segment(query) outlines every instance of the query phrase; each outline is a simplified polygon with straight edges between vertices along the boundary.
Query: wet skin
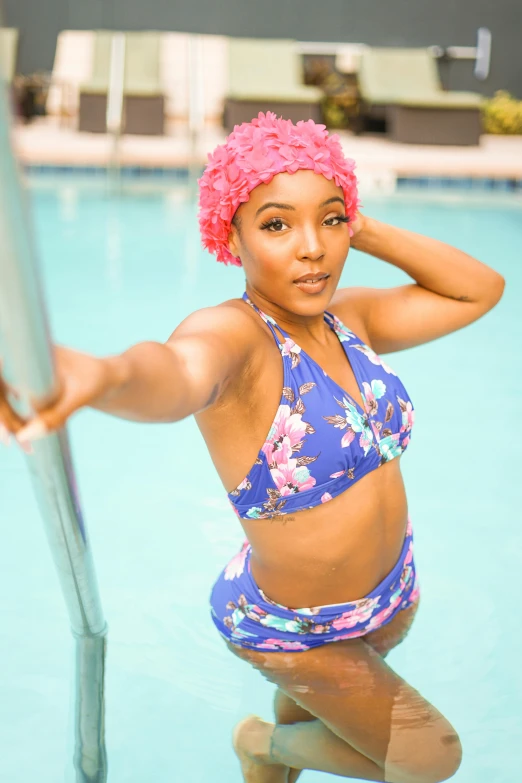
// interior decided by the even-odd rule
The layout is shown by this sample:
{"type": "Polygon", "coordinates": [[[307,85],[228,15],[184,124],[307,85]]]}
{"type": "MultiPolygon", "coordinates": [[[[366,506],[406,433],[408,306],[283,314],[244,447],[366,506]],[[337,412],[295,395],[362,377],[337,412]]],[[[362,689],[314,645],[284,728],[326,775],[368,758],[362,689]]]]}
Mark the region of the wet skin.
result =
{"type": "Polygon", "coordinates": [[[236,729],[235,746],[247,783],[295,783],[302,769],[314,769],[345,777],[396,783],[437,783],[453,776],[460,765],[462,754],[459,736],[445,717],[387,665],[383,657],[407,635],[417,608],[413,606],[397,614],[388,625],[363,638],[339,642],[299,653],[265,653],[228,646],[237,655],[260,671],[269,682],[277,686],[274,703],[277,725],[268,724],[253,718],[244,720],[236,729]]]}

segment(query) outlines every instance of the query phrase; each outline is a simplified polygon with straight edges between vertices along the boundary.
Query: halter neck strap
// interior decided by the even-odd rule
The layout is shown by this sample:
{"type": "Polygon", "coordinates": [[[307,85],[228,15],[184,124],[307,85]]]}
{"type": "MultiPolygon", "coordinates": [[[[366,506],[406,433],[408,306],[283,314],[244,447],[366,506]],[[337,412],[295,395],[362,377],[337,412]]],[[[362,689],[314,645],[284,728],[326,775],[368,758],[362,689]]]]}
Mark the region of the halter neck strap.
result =
{"type": "Polygon", "coordinates": [[[276,322],[272,317],[264,313],[248,296],[245,291],[242,297],[244,301],[252,307],[267,325],[271,331],[277,344],[281,347],[282,343],[280,338],[276,331],[276,328],[285,338],[289,336],[285,332],[276,322]]]}
{"type": "MultiPolygon", "coordinates": [[[[288,333],[278,325],[275,319],[265,313],[250,299],[245,291],[242,296],[243,300],[253,308],[267,325],[270,329],[278,345],[282,345],[280,338],[277,333],[276,330],[286,339],[290,339],[288,333]]],[[[324,315],[324,319],[331,329],[335,332],[335,316],[331,313],[325,310],[324,315]]]]}

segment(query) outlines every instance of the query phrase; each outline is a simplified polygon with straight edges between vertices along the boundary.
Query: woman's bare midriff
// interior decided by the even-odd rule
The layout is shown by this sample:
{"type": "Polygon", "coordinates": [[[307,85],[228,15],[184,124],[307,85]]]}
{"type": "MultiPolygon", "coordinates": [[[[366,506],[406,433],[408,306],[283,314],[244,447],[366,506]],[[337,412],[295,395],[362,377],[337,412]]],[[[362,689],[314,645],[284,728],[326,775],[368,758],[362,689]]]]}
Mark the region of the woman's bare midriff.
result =
{"type": "MultiPolygon", "coordinates": [[[[253,577],[266,596],[280,604],[296,608],[342,603],[362,598],[373,590],[390,572],[398,560],[404,541],[408,514],[405,490],[400,469],[400,457],[396,457],[363,477],[340,495],[318,507],[268,519],[242,519],[241,523],[252,548],[251,564],[253,577]]],[[[252,465],[266,437],[280,400],[283,383],[281,356],[270,334],[255,312],[252,319],[256,330],[256,349],[251,366],[242,379],[229,389],[222,403],[197,415],[196,419],[224,485],[229,490],[238,485],[252,465]]],[[[344,353],[341,348],[337,356],[344,374],[344,388],[355,381],[346,372],[344,353]]],[[[353,330],[365,339],[363,324],[348,324],[353,330]]],[[[332,374],[332,365],[326,370],[332,374]]]]}
{"type": "Polygon", "coordinates": [[[404,487],[399,465],[399,457],[367,475],[335,499],[312,509],[267,520],[242,520],[243,528],[252,547],[251,567],[254,579],[268,597],[285,606],[297,608],[345,602],[362,598],[373,590],[391,571],[399,558],[404,541],[407,523],[407,507],[404,487]]]}

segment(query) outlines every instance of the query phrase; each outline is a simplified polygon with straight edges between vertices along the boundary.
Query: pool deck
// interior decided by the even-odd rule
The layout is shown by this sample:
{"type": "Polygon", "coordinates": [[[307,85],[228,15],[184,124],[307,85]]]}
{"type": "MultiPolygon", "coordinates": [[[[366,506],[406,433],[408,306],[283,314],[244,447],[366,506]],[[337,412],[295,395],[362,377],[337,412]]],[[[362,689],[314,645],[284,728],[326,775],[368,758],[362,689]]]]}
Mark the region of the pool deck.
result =
{"type": "MultiPolygon", "coordinates": [[[[358,173],[383,174],[406,177],[471,177],[522,180],[522,136],[503,136],[483,135],[478,147],[414,145],[399,144],[373,136],[356,137],[347,132],[339,132],[345,153],[356,160],[358,173]]],[[[81,133],[72,128],[61,127],[52,119],[37,121],[27,126],[19,125],[13,129],[14,148],[20,161],[25,164],[56,166],[106,166],[111,160],[113,141],[107,134],[81,133]]],[[[226,137],[224,131],[217,127],[206,128],[192,153],[189,136],[181,124],[171,124],[166,135],[161,137],[141,136],[123,136],[119,143],[119,159],[121,165],[127,166],[171,168],[203,165],[209,152],[226,137]]]]}

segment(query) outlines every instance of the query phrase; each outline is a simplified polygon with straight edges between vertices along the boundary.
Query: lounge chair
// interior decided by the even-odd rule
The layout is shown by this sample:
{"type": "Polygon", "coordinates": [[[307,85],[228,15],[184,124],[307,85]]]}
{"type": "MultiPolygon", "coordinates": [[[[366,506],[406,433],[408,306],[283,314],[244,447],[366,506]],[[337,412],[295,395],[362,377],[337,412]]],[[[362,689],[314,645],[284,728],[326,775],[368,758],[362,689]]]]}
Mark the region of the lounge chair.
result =
{"type": "Polygon", "coordinates": [[[93,47],[92,66],[91,77],[88,83],[81,85],[79,97],[79,131],[106,133],[107,128],[106,118],[107,106],[107,98],[109,87],[111,52],[113,33],[108,31],[97,31],[95,35],[93,47]]]}
{"type": "Polygon", "coordinates": [[[131,134],[162,135],[164,131],[164,114],[165,98],[161,80],[161,34],[147,32],[143,33],[126,33],[126,53],[124,91],[124,132],[131,134]]]}
{"type": "Polygon", "coordinates": [[[77,120],[80,88],[91,76],[93,45],[95,34],[91,31],[77,31],[65,30],[60,32],[58,36],[50,84],[47,96],[46,107],[46,115],[59,118],[61,126],[69,127],[72,119],[77,120]]]}
{"type": "Polygon", "coordinates": [[[0,77],[4,79],[10,86],[13,83],[16,71],[16,64],[18,49],[19,31],[15,28],[0,27],[0,77]]]}
{"type": "Polygon", "coordinates": [[[224,108],[224,127],[230,130],[234,125],[249,121],[261,111],[271,111],[293,121],[313,119],[321,122],[321,103],[324,93],[318,88],[302,84],[301,59],[294,40],[233,39],[229,40],[229,89],[224,108]]]}
{"type": "MultiPolygon", "coordinates": [[[[123,118],[122,133],[159,135],[164,133],[164,106],[165,100],[160,80],[161,54],[161,35],[157,33],[126,33],[125,38],[125,64],[123,94],[123,118]]],[[[106,116],[111,56],[112,32],[98,32],[95,38],[92,75],[89,83],[81,87],[80,96],[80,112],[79,129],[94,132],[106,132],[106,116]]]]}
{"type": "Polygon", "coordinates": [[[481,113],[482,95],[470,92],[444,91],[441,86],[435,59],[427,49],[368,48],[362,52],[358,77],[359,90],[362,101],[361,110],[365,117],[385,120],[387,136],[392,140],[405,143],[455,145],[475,145],[479,143],[481,131],[481,113]]]}

